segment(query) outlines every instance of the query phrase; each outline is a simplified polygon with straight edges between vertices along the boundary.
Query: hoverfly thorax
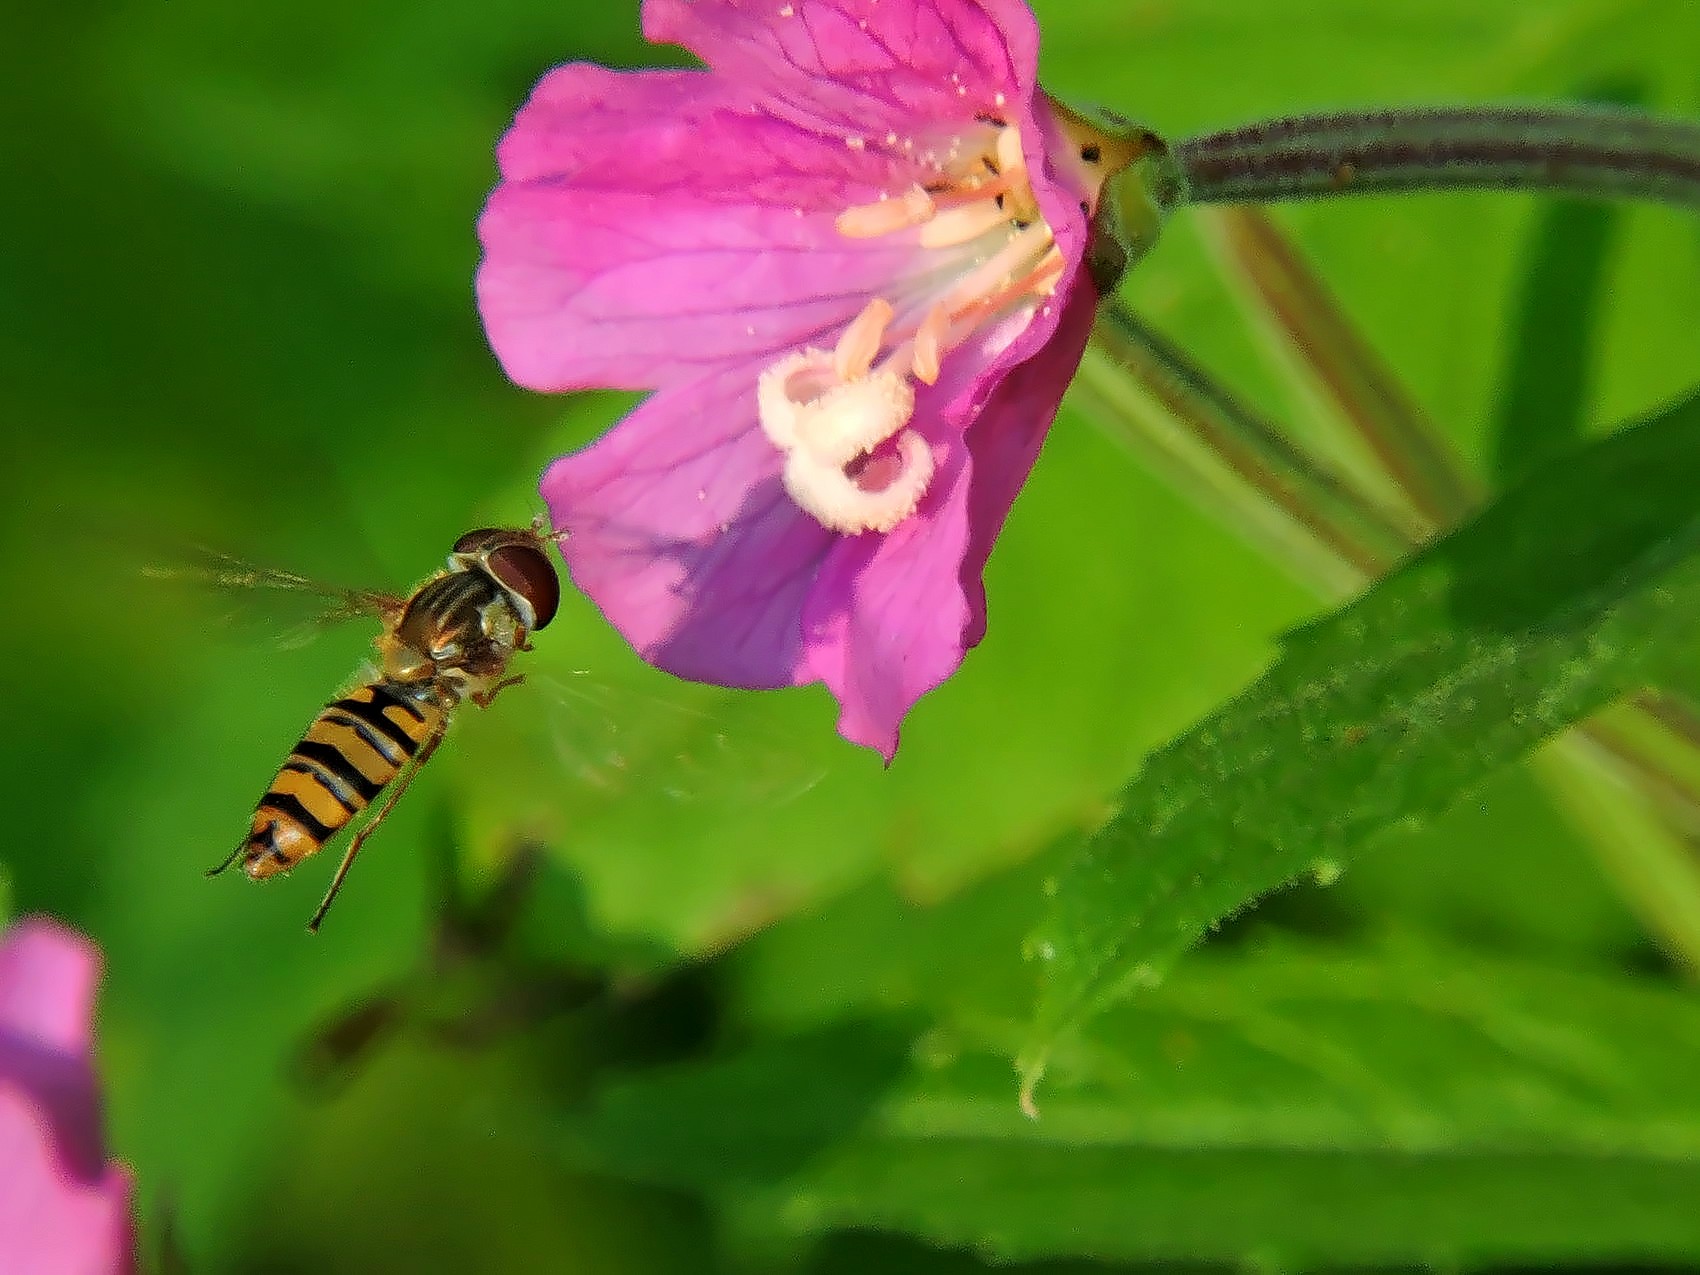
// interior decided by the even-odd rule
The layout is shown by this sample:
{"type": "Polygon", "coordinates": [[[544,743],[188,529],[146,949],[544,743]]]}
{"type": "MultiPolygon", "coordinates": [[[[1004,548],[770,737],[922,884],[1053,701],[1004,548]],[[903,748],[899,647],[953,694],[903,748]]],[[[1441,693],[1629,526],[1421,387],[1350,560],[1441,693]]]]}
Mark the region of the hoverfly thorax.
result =
{"type": "Polygon", "coordinates": [[[399,682],[428,683],[456,698],[483,679],[502,674],[514,652],[527,648],[529,635],[547,624],[559,606],[559,579],[544,550],[545,540],[534,530],[484,529],[462,535],[447,558],[447,569],[421,586],[409,600],[394,630],[379,641],[386,675],[399,682]]]}

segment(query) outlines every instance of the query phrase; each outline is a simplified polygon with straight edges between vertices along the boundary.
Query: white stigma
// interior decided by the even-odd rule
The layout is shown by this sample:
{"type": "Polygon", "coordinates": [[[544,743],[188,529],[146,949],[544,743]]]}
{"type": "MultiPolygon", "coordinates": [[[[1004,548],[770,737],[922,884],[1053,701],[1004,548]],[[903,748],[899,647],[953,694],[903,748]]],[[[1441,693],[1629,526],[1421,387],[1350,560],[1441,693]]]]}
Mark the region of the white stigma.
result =
{"type": "Polygon", "coordinates": [[[913,412],[914,394],[902,376],[891,370],[864,375],[845,381],[838,378],[831,353],[809,348],[787,357],[762,373],[757,386],[758,413],[765,434],[783,452],[805,450],[823,463],[845,466],[879,445],[907,424],[913,412]]]}
{"type": "Polygon", "coordinates": [[[914,412],[914,391],[900,369],[871,367],[893,308],[883,299],[874,299],[846,330],[834,352],[809,347],[787,356],[764,371],[757,383],[758,416],[766,436],[785,454],[784,483],[793,500],[825,526],[849,534],[870,530],[887,531],[914,512],[934,469],[930,450],[915,432],[904,429],[914,412]],[[882,446],[895,438],[894,449],[882,446]]]}
{"type": "Polygon", "coordinates": [[[846,534],[890,531],[915,511],[935,472],[931,448],[915,431],[906,429],[897,434],[892,448],[870,456],[854,469],[822,462],[808,447],[789,452],[784,469],[784,486],[797,504],[827,528],[846,534]]]}

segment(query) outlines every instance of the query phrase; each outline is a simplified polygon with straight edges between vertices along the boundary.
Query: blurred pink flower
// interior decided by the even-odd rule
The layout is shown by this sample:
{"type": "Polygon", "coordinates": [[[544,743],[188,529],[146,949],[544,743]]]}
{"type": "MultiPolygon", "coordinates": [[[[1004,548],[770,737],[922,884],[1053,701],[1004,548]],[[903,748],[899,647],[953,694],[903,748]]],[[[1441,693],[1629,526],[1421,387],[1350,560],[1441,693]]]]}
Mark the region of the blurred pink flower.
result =
{"type": "Polygon", "coordinates": [[[602,441],[553,463],[541,482],[574,580],[647,660],[685,678],[754,689],[824,680],[841,703],[840,733],[891,758],[908,708],[952,673],[985,632],[984,565],[1085,347],[1097,294],[1081,264],[1101,180],[1095,148],[1069,140],[1070,120],[1036,86],[1038,27],[1022,0],[644,0],[644,35],[690,49],[709,69],[620,72],[574,63],[545,75],[498,148],[502,179],[482,215],[478,299],[491,343],[511,378],[532,389],[639,388],[656,392],[602,441]]]}
{"type": "Polygon", "coordinates": [[[100,967],[100,954],[86,939],[48,920],[32,918],[21,921],[0,937],[0,1272],[36,1275],[103,1275],[135,1269],[129,1173],[107,1160],[102,1137],[100,1099],[91,1057],[91,1020],[100,967]]]}

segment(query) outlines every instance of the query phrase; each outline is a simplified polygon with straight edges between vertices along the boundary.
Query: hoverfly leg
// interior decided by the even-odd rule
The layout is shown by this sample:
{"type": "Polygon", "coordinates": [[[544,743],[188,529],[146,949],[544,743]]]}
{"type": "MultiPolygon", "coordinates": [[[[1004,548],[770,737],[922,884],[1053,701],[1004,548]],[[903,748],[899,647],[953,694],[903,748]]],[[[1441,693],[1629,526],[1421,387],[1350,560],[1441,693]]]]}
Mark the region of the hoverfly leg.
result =
{"type": "Polygon", "coordinates": [[[245,840],[221,862],[205,871],[204,875],[209,878],[218,876],[233,866],[249,847],[249,842],[245,840]]]}
{"type": "Polygon", "coordinates": [[[446,732],[447,721],[446,717],[421,746],[405,770],[394,779],[381,806],[355,833],[334,875],[330,886],[307,926],[309,932],[317,932],[339,891],[362,845],[384,820],[440,744],[446,732]]]}
{"type": "Polygon", "coordinates": [[[494,686],[487,690],[474,692],[468,697],[480,708],[488,708],[498,693],[507,687],[519,685],[525,681],[525,674],[519,674],[504,678],[494,686]]]}

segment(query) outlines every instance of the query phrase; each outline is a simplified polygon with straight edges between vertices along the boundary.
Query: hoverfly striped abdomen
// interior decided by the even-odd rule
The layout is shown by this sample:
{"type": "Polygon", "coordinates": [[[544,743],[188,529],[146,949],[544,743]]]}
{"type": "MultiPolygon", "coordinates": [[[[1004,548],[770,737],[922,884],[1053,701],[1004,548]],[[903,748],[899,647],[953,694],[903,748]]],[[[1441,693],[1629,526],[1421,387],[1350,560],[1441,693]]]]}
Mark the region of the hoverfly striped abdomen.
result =
{"type": "Polygon", "coordinates": [[[244,873],[260,880],[287,870],[314,853],[380,794],[441,724],[445,710],[405,685],[378,679],[325,706],[293,750],[254,812],[250,834],[239,853],[244,873]]]}

